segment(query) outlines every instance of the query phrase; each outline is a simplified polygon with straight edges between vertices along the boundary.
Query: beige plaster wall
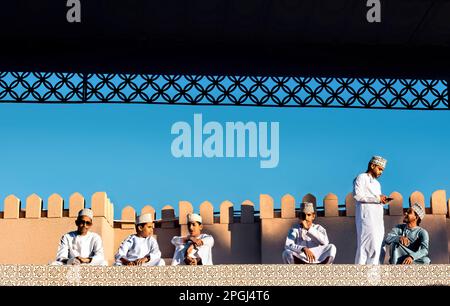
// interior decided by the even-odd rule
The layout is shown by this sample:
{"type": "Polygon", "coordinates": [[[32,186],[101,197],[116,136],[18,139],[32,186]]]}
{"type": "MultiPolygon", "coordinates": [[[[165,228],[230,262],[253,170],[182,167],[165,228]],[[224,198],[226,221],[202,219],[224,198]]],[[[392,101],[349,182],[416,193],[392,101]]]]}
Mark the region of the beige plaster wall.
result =
{"type": "MultiPolygon", "coordinates": [[[[255,212],[255,205],[249,201],[245,201],[241,204],[239,214],[234,214],[234,204],[229,201],[222,202],[219,209],[220,214],[214,212],[214,208],[210,202],[204,201],[199,208],[204,222],[204,231],[214,236],[213,260],[215,264],[223,264],[282,263],[281,255],[289,228],[298,222],[297,218],[299,203],[290,194],[281,198],[281,211],[274,211],[275,200],[267,195],[260,195],[259,211],[255,212]]],[[[62,198],[53,194],[49,199],[48,210],[42,210],[43,202],[36,194],[27,198],[24,204],[14,196],[9,196],[5,199],[4,211],[0,213],[0,264],[47,264],[54,260],[59,241],[62,235],[77,228],[74,223],[78,209],[88,206],[82,195],[76,193],[70,197],[68,208],[64,209],[62,198]]],[[[323,199],[324,211],[320,212],[316,222],[324,226],[327,230],[331,243],[335,244],[338,250],[335,264],[353,264],[356,248],[356,232],[354,220],[354,203],[350,195],[345,198],[345,210],[338,206],[339,200],[335,195],[329,194],[323,199]]],[[[134,222],[137,213],[131,206],[124,208],[121,220],[113,221],[113,205],[104,192],[97,192],[91,198],[91,206],[95,214],[92,230],[102,236],[106,258],[112,265],[114,255],[122,241],[129,235],[135,233],[134,222]]],[[[425,219],[421,225],[430,233],[430,257],[433,264],[448,264],[450,251],[450,223],[445,192],[441,190],[432,194],[425,219]]],[[[170,242],[173,236],[187,235],[185,214],[193,211],[190,202],[180,201],[177,218],[174,207],[166,206],[162,209],[161,218],[156,221],[155,236],[159,244],[163,257],[169,260],[173,257],[174,247],[170,242]]],[[[391,193],[394,198],[393,204],[387,207],[384,220],[386,233],[403,219],[403,199],[400,193],[391,193]]],[[[418,199],[424,201],[424,196],[416,191],[410,198],[418,199]]],[[[316,201],[315,197],[308,194],[302,200],[316,201]]],[[[152,207],[146,206],[143,211],[154,211],[152,207]]]]}

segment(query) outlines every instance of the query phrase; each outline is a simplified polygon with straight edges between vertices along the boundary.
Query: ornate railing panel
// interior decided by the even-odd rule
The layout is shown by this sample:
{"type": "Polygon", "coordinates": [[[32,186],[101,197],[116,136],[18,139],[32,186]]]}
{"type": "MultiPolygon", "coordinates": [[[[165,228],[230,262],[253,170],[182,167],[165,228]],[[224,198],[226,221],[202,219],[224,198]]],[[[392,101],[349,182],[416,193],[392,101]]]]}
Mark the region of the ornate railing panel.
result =
{"type": "Polygon", "coordinates": [[[444,80],[339,78],[309,77],[274,77],[238,76],[165,75],[137,74],[104,74],[5,72],[0,72],[0,102],[73,103],[127,103],[172,104],[231,105],[289,107],[332,107],[355,108],[395,109],[450,110],[448,95],[448,82],[444,80]]]}

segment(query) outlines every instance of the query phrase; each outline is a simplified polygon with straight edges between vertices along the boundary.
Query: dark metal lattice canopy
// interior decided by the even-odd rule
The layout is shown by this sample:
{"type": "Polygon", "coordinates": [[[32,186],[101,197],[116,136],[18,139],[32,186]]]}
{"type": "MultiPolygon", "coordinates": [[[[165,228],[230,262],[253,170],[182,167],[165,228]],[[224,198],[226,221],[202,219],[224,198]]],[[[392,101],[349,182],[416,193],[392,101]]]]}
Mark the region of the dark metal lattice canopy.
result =
{"type": "Polygon", "coordinates": [[[138,103],[326,107],[449,110],[448,87],[450,75],[450,0],[222,0],[37,0],[0,1],[0,103],[138,103]],[[75,2],[81,3],[80,22],[67,22],[67,12],[75,2]],[[367,14],[374,2],[380,2],[379,22],[368,22],[367,14]]]}

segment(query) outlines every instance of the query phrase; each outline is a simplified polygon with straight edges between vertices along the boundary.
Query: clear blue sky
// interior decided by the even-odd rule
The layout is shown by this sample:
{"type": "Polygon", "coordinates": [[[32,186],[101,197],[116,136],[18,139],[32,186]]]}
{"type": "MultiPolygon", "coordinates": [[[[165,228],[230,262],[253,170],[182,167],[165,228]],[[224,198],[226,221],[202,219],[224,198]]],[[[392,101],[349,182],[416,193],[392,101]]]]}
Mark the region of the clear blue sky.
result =
{"type": "Polygon", "coordinates": [[[120,218],[121,208],[130,204],[138,211],[145,205],[150,204],[156,209],[158,219],[163,205],[173,205],[178,213],[178,200],[189,200],[196,210],[202,201],[211,200],[217,212],[222,201],[230,199],[238,208],[245,199],[253,201],[259,210],[259,194],[266,193],[273,196],[278,206],[280,197],[289,192],[299,201],[307,192],[316,195],[320,203],[327,193],[332,192],[338,195],[340,204],[344,202],[345,195],[351,191],[353,178],[365,169],[371,156],[378,153],[388,159],[387,169],[380,181],[385,194],[398,190],[406,198],[415,190],[422,191],[428,201],[433,191],[440,189],[450,190],[450,111],[413,111],[334,109],[191,106],[161,105],[72,105],[0,104],[0,195],[2,203],[7,195],[14,194],[22,200],[23,206],[28,195],[36,193],[46,200],[53,193],[58,193],[67,201],[72,192],[81,192],[88,200],[95,191],[106,191],[115,205],[115,219],[120,218]],[[171,153],[171,143],[175,136],[170,133],[172,124],[178,121],[186,121],[192,124],[194,113],[202,113],[204,122],[217,121],[223,124],[227,121],[278,121],[280,125],[280,158],[278,167],[271,169],[260,169],[259,159],[251,158],[190,158],[175,159],[171,153]]]}

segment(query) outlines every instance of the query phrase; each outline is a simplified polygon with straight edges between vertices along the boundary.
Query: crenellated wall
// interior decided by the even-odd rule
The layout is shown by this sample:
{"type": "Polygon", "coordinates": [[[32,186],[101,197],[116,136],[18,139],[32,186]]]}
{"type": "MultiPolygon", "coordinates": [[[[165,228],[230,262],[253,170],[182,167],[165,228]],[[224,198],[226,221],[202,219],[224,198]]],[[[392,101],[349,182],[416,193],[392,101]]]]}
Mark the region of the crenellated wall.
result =
{"type": "MultiPolygon", "coordinates": [[[[198,213],[203,217],[204,231],[214,236],[213,260],[215,264],[281,263],[281,255],[288,229],[298,221],[299,202],[312,201],[318,210],[316,222],[324,226],[327,230],[330,240],[337,248],[336,263],[348,264],[353,263],[356,249],[356,232],[354,218],[355,202],[350,192],[340,206],[338,197],[330,192],[323,200],[322,205],[318,205],[316,196],[309,194],[298,200],[288,194],[282,197],[277,204],[271,196],[264,194],[260,195],[259,204],[260,210],[256,212],[254,203],[246,199],[240,206],[240,211],[236,211],[233,203],[227,200],[221,203],[216,213],[213,205],[209,201],[201,202],[198,213]]],[[[114,206],[105,192],[97,192],[92,195],[89,206],[81,194],[75,193],[69,197],[68,208],[60,194],[53,194],[47,200],[47,210],[43,210],[43,200],[34,193],[26,199],[24,209],[20,199],[13,195],[7,196],[4,200],[4,211],[0,213],[0,264],[45,264],[54,260],[59,240],[64,233],[75,229],[75,220],[79,210],[88,206],[94,211],[94,220],[92,230],[102,236],[107,260],[112,264],[114,254],[125,237],[135,232],[134,222],[137,215],[149,212],[156,216],[155,210],[149,204],[137,212],[132,206],[125,207],[121,213],[121,220],[113,220],[114,206]]],[[[421,225],[430,233],[431,240],[430,255],[433,264],[449,264],[450,236],[449,204],[444,190],[437,190],[430,196],[430,208],[425,209],[427,214],[421,225]]],[[[193,211],[193,205],[187,201],[180,201],[178,205],[178,217],[173,206],[164,206],[161,211],[161,218],[156,221],[155,235],[157,239],[163,256],[169,263],[175,249],[170,242],[173,236],[187,234],[187,224],[186,215],[193,211]]],[[[385,231],[387,232],[395,225],[402,222],[404,200],[411,203],[418,202],[425,207],[425,198],[423,194],[416,191],[405,200],[400,193],[394,192],[389,196],[395,198],[385,210],[385,231]]]]}

